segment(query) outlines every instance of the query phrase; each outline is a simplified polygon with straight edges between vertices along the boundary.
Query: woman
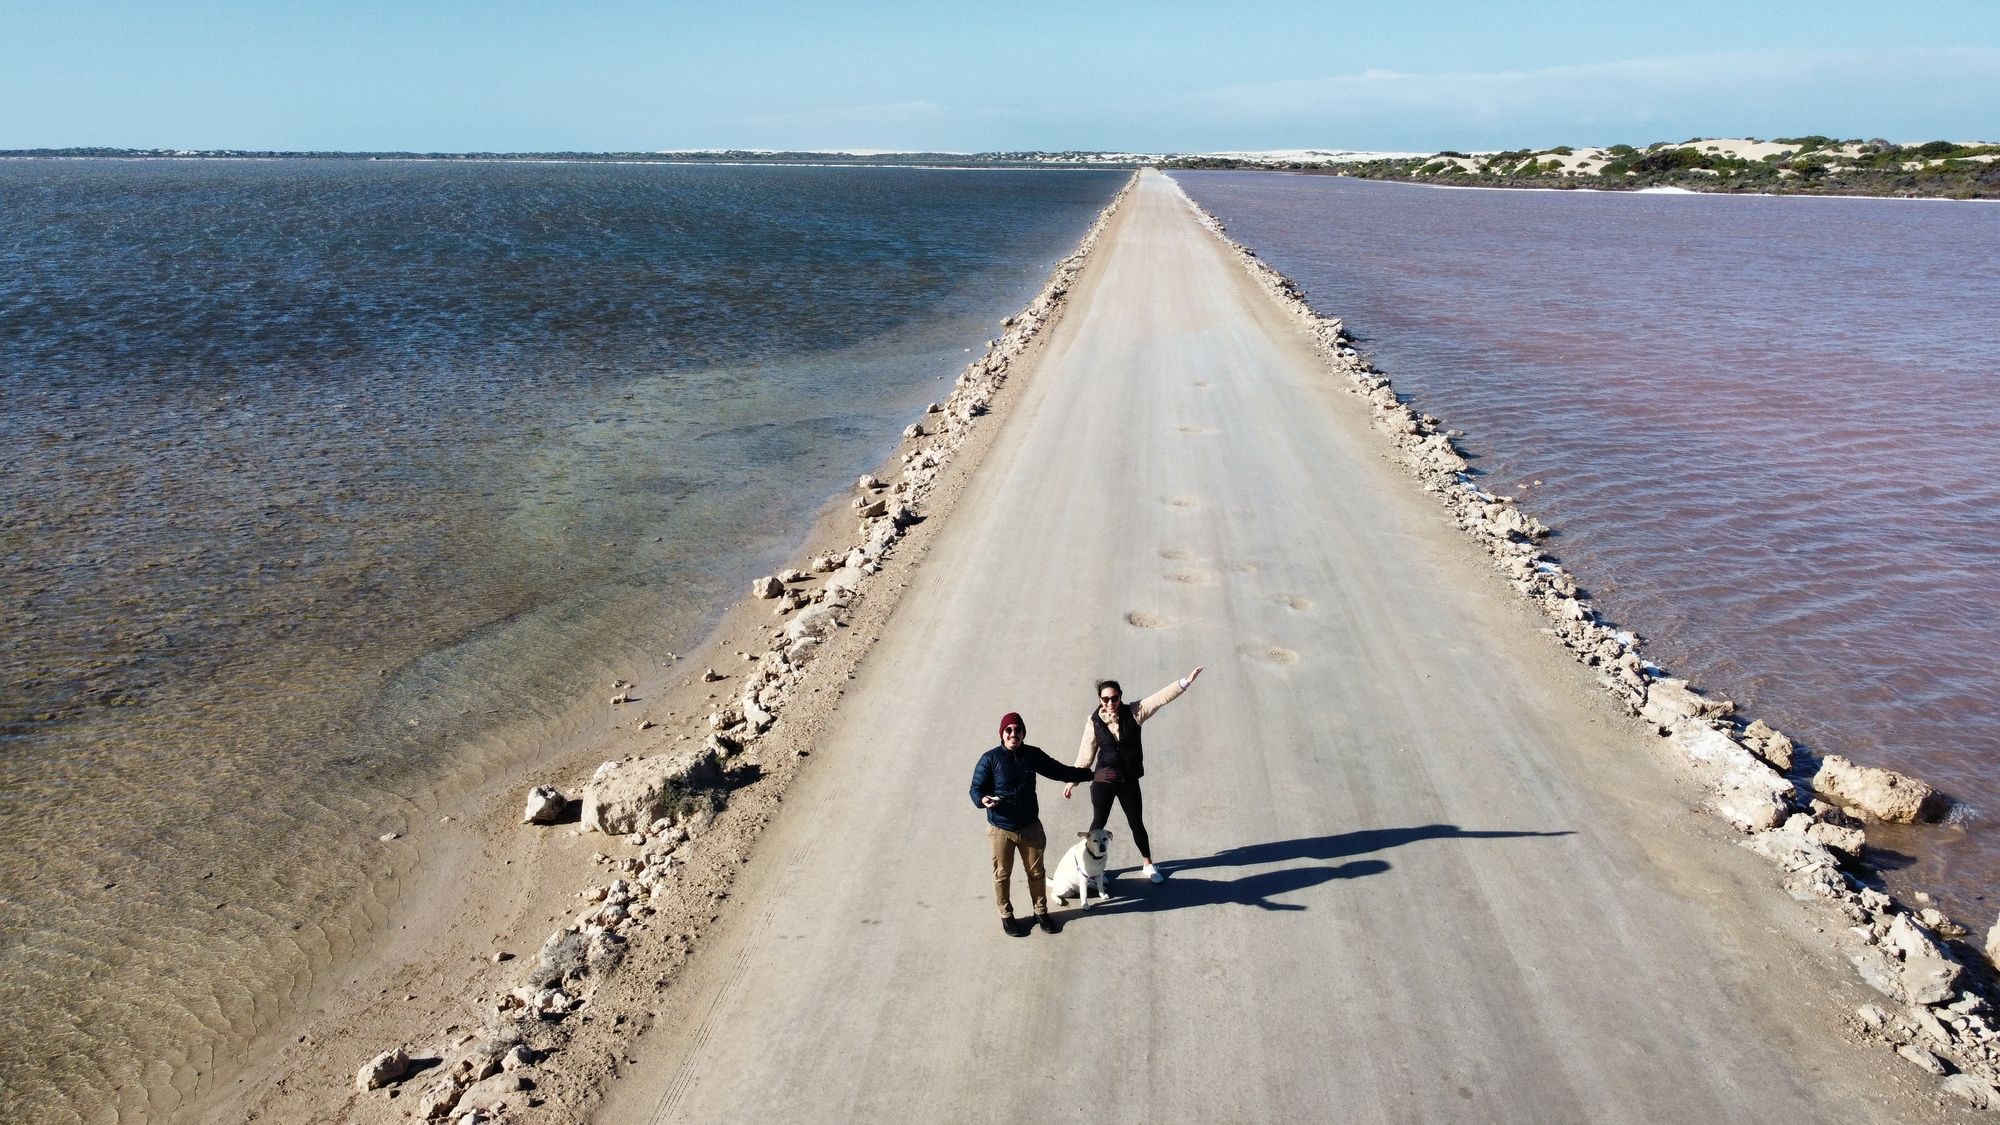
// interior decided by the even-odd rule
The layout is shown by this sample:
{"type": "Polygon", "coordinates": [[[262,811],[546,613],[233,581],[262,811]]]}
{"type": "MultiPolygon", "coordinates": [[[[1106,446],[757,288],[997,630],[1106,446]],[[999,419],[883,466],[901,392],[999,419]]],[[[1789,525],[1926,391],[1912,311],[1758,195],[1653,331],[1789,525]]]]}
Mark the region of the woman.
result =
{"type": "MultiPolygon", "coordinates": [[[[1144,770],[1141,725],[1157,711],[1183,694],[1204,670],[1199,665],[1190,673],[1134,706],[1125,703],[1117,680],[1101,680],[1097,686],[1099,705],[1086,722],[1075,767],[1093,770],[1090,793],[1093,808],[1092,831],[1105,827],[1114,798],[1123,809],[1134,841],[1143,861],[1142,874],[1157,884],[1167,877],[1153,865],[1149,837],[1144,824],[1140,783],[1144,770]]],[[[1063,796],[1069,798],[1075,785],[1066,783],[1063,796]]]]}

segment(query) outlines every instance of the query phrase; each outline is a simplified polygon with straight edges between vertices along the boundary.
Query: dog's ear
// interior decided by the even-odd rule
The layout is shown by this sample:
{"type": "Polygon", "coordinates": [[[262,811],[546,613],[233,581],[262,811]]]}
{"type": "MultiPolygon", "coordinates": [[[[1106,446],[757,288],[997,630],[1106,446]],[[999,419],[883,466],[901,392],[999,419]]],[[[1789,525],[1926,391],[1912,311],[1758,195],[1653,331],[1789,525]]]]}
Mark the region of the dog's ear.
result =
{"type": "Polygon", "coordinates": [[[1077,834],[1079,838],[1083,838],[1088,837],[1090,833],[1086,831],[1081,831],[1077,834]]]}

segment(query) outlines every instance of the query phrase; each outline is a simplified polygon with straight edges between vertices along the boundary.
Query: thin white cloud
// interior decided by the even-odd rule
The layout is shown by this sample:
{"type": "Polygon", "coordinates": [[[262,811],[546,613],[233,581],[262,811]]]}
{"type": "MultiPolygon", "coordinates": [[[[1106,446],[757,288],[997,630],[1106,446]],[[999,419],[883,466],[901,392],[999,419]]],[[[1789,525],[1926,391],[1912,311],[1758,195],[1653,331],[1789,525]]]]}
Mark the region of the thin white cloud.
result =
{"type": "Polygon", "coordinates": [[[1182,110],[1207,122],[1328,128],[1386,125],[1476,131],[1647,125],[1708,131],[1754,125],[1773,130],[1811,126],[1876,131],[1935,118],[1947,133],[1985,125],[1984,134],[2000,134],[1992,106],[2000,103],[2000,52],[1982,47],[1853,51],[1742,50],[1580,63],[1531,69],[1419,72],[1373,69],[1324,77],[1231,85],[1188,97],[1182,110]]]}

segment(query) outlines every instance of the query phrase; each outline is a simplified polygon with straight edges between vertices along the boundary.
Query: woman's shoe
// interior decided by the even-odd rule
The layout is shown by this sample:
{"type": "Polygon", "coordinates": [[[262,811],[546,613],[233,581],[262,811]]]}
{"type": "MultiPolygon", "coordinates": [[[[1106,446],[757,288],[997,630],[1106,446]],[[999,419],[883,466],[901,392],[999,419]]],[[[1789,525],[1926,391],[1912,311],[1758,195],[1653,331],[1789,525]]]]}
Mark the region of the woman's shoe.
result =
{"type": "Polygon", "coordinates": [[[1166,875],[1158,870],[1152,863],[1145,863],[1140,872],[1153,883],[1163,883],[1166,879],[1166,875]]]}

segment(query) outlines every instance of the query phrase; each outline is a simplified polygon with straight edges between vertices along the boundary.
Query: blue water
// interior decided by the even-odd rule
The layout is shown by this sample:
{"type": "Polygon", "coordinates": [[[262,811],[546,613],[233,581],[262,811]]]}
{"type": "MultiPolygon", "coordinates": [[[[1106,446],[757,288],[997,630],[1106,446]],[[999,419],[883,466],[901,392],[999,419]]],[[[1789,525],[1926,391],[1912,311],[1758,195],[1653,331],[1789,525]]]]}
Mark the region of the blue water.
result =
{"type": "Polygon", "coordinates": [[[0,161],[0,590],[0,824],[0,1117],[12,1120],[161,1115],[205,1081],[206,1059],[270,1027],[285,992],[353,942],[364,843],[488,728],[601,686],[615,662],[689,645],[752,571],[783,554],[824,499],[887,453],[903,423],[1035,289],[1124,179],[1116,172],[361,161],[81,161],[0,161]]]}

